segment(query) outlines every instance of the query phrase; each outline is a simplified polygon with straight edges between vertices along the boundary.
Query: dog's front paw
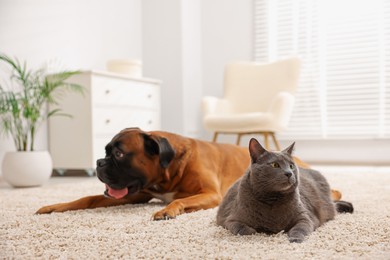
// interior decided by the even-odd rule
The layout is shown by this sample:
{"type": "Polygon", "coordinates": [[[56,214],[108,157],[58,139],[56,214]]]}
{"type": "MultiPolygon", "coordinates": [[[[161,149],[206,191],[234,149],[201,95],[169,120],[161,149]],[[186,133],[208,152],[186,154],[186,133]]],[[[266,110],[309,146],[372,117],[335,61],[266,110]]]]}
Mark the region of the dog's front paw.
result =
{"type": "Polygon", "coordinates": [[[166,213],[163,209],[162,211],[157,211],[159,212],[154,213],[152,219],[155,220],[165,220],[174,219],[176,216],[174,214],[167,212],[166,213]]]}
{"type": "Polygon", "coordinates": [[[45,206],[39,209],[35,214],[49,214],[53,212],[63,212],[69,210],[66,207],[66,205],[62,203],[58,204],[57,204],[46,206],[45,206]]]}
{"type": "Polygon", "coordinates": [[[183,213],[184,213],[184,211],[181,206],[180,204],[173,202],[163,209],[153,214],[153,220],[164,220],[173,219],[177,216],[183,213]]]}

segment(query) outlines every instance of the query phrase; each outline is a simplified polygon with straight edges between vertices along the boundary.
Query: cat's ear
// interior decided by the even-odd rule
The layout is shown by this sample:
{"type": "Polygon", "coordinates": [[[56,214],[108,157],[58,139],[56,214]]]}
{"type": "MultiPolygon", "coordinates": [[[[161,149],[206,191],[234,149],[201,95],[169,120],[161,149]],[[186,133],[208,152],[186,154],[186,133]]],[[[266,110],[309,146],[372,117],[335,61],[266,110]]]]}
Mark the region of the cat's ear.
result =
{"type": "Polygon", "coordinates": [[[263,148],[259,142],[254,138],[251,138],[249,144],[249,149],[250,155],[252,162],[256,162],[259,156],[260,156],[264,153],[268,151],[267,150],[263,148]]]}
{"type": "Polygon", "coordinates": [[[282,151],[284,153],[289,153],[287,154],[292,155],[294,149],[295,143],[294,141],[291,145],[282,151]]]}

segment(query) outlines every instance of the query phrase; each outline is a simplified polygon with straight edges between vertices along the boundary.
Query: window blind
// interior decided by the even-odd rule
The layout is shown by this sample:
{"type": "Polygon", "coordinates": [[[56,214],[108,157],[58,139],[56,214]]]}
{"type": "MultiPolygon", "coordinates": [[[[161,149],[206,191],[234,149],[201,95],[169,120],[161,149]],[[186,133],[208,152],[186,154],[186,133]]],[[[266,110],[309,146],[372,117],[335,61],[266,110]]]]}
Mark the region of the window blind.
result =
{"type": "Polygon", "coordinates": [[[390,1],[383,0],[254,0],[254,60],[265,63],[290,56],[299,56],[302,62],[300,80],[296,96],[294,111],[287,131],[279,136],[283,139],[357,139],[390,138],[390,1]]]}

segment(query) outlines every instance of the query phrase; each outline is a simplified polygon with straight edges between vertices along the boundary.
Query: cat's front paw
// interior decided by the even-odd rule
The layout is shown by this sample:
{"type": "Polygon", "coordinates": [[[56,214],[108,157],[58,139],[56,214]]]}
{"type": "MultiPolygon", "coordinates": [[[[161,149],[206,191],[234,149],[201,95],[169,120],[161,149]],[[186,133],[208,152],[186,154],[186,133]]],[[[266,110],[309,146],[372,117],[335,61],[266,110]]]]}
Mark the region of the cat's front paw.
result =
{"type": "Polygon", "coordinates": [[[231,225],[228,229],[235,235],[251,235],[256,233],[256,230],[251,227],[244,224],[243,223],[235,222],[235,223],[231,225]]]}
{"type": "Polygon", "coordinates": [[[295,236],[291,237],[290,235],[289,240],[289,242],[294,243],[302,243],[304,240],[304,236],[295,236]]]}
{"type": "Polygon", "coordinates": [[[256,233],[256,230],[248,226],[245,226],[239,230],[238,231],[237,235],[252,235],[256,233]]]}

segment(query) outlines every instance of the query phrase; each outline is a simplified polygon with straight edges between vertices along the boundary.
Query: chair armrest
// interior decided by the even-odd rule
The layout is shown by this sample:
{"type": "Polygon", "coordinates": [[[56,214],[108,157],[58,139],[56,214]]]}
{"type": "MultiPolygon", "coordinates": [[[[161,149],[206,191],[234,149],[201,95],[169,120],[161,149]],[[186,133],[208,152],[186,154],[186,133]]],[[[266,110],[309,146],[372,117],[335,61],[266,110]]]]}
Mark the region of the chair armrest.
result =
{"type": "Polygon", "coordinates": [[[228,113],[230,110],[230,106],[229,102],[225,99],[222,99],[210,96],[207,96],[202,98],[202,107],[203,113],[204,115],[215,114],[228,113]]]}
{"type": "Polygon", "coordinates": [[[288,92],[279,92],[276,97],[272,100],[271,104],[268,110],[268,112],[272,114],[275,119],[281,127],[286,128],[290,119],[292,113],[295,100],[295,96],[288,92]]]}

